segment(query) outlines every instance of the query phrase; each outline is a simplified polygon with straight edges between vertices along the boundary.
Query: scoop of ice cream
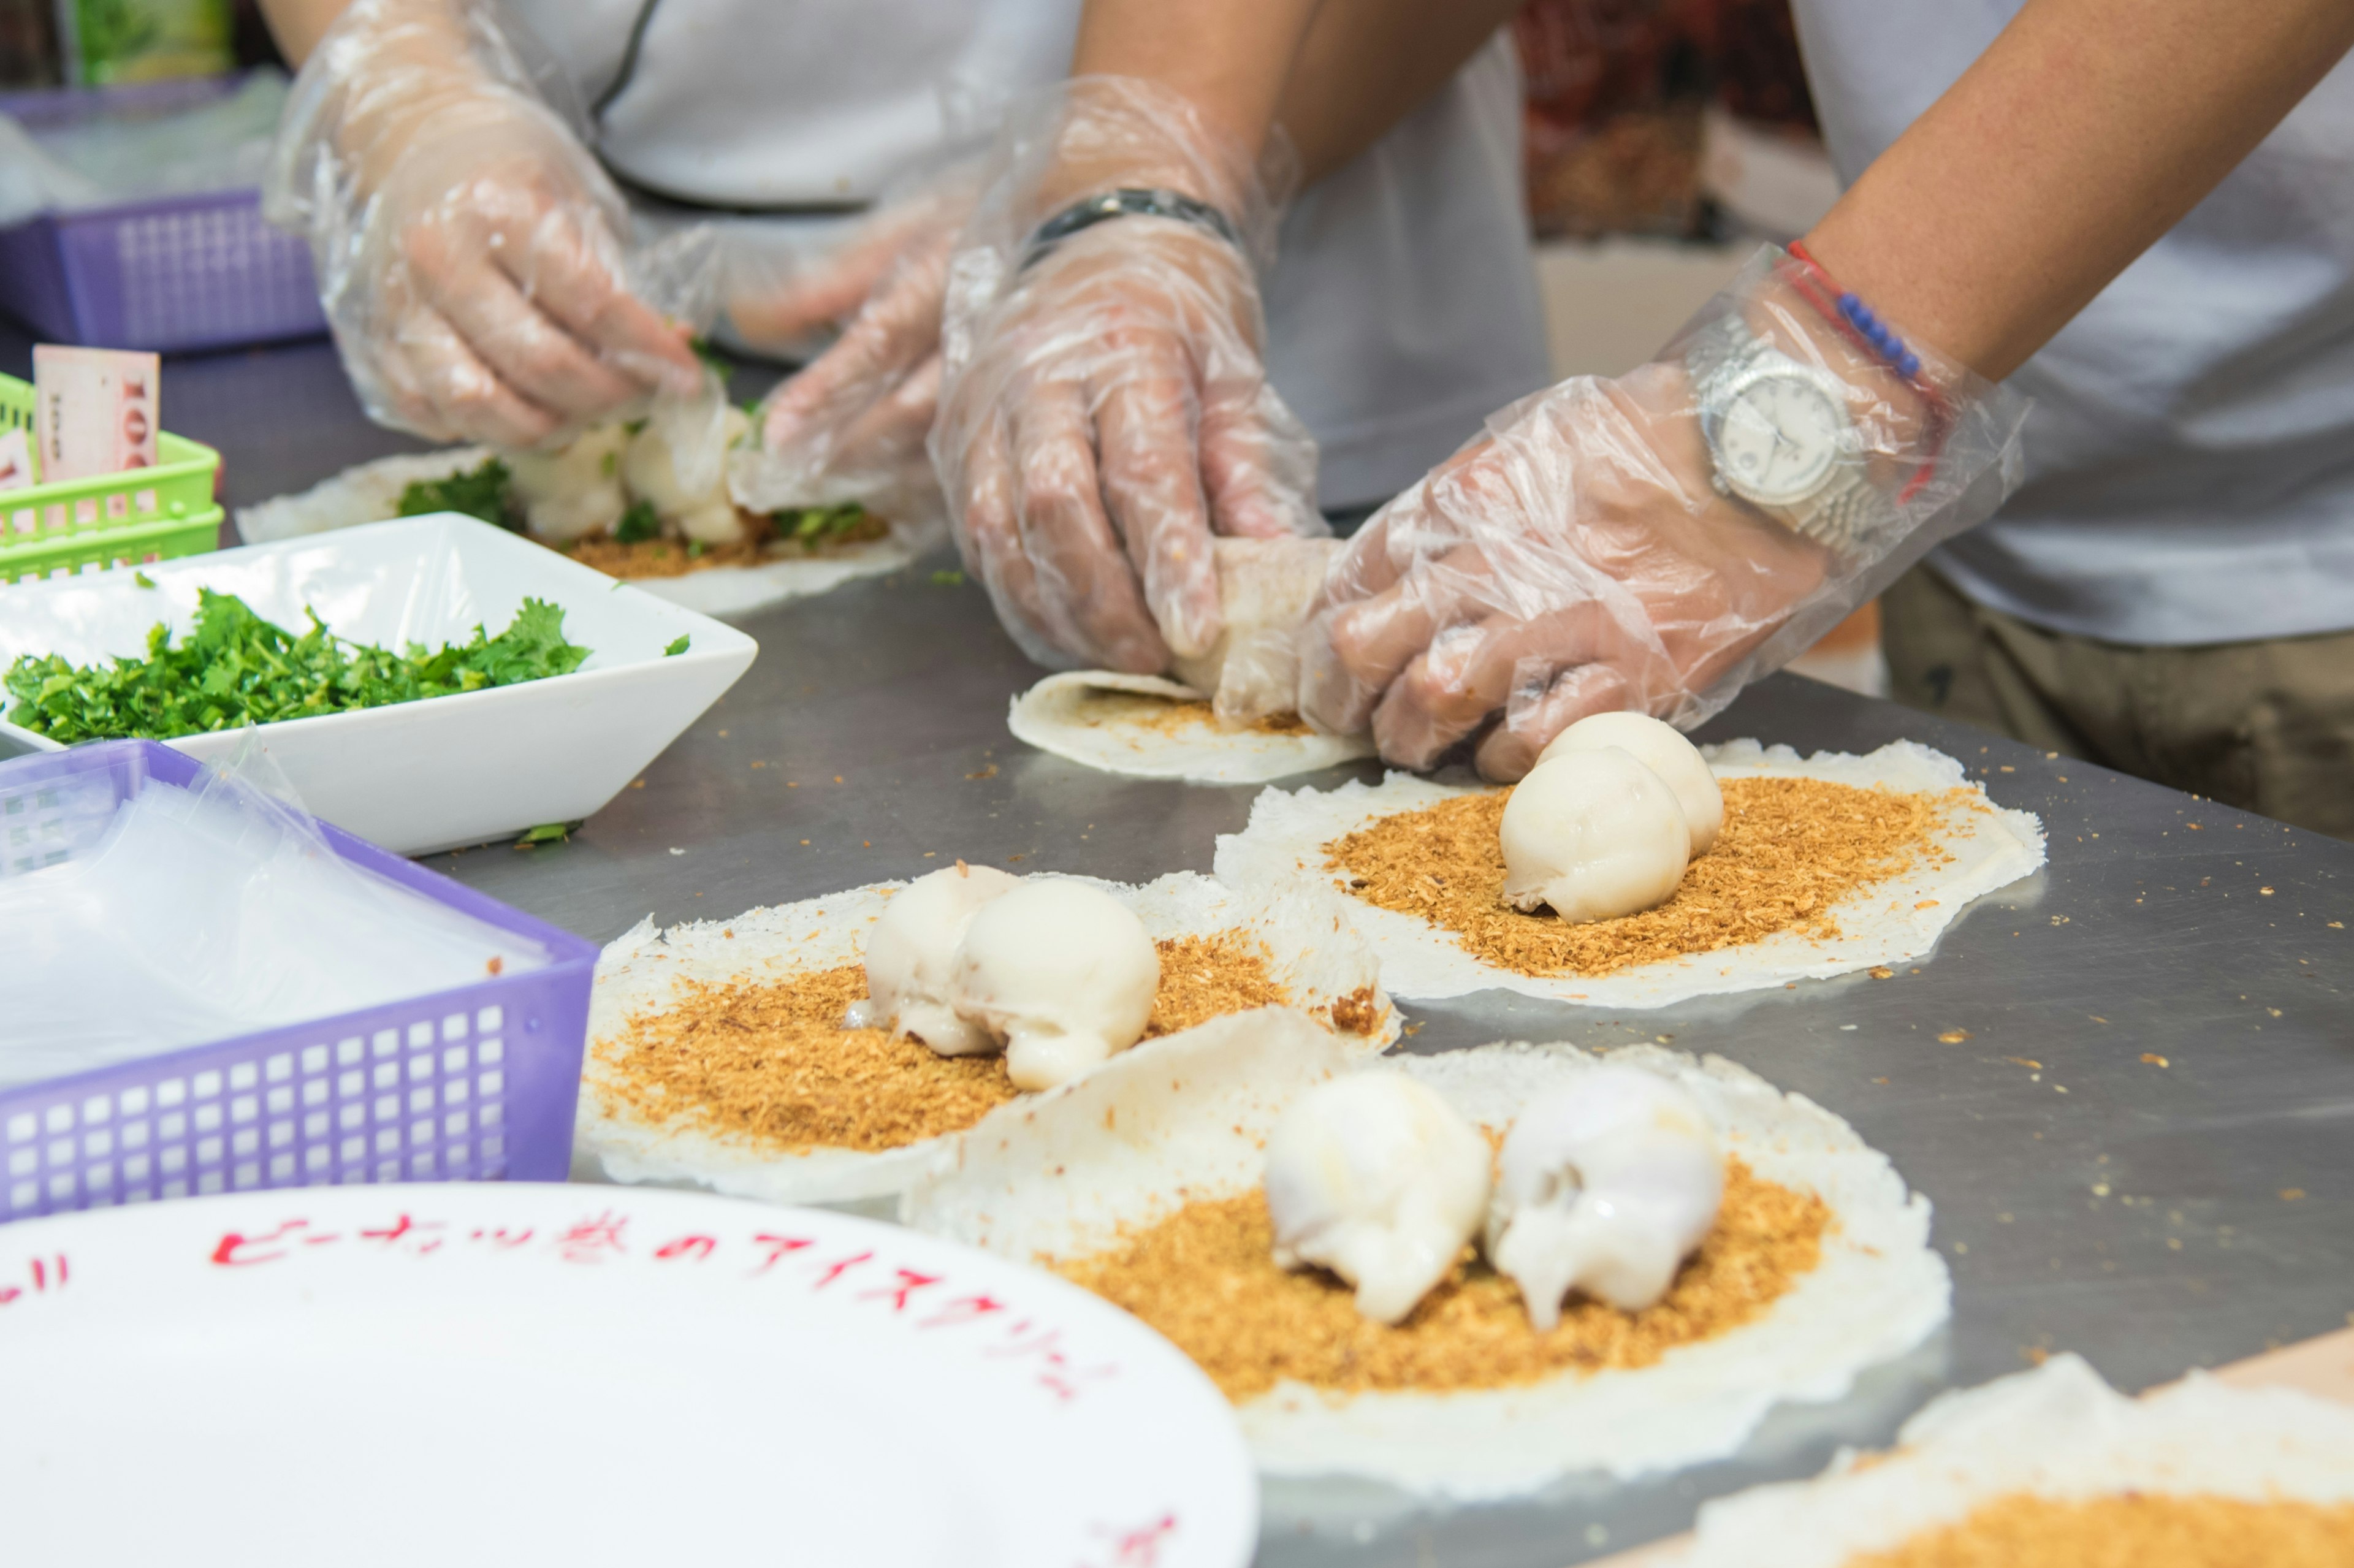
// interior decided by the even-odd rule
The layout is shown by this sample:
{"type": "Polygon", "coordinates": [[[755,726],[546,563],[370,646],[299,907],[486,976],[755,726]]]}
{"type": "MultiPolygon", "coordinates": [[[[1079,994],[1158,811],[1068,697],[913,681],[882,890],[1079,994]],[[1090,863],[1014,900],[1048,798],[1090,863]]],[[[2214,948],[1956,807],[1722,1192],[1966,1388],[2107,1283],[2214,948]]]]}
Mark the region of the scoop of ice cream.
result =
{"type": "Polygon", "coordinates": [[[1319,1086],[1285,1110],[1267,1139],[1265,1185],[1279,1266],[1322,1266],[1356,1287],[1355,1304],[1362,1315],[1384,1323],[1398,1323],[1446,1276],[1479,1227],[1490,1189],[1490,1150],[1483,1137],[1436,1091],[1397,1072],[1375,1070],[1349,1075],[1319,1086]]]}
{"type": "Polygon", "coordinates": [[[960,863],[920,877],[893,896],[868,936],[864,959],[869,994],[867,1004],[854,1004],[850,1024],[888,1027],[920,1040],[942,1055],[979,1054],[995,1050],[998,1043],[984,1030],[959,1015],[953,1006],[958,952],[974,916],[982,906],[1022,885],[1019,878],[994,868],[960,863]]]}
{"type": "Polygon", "coordinates": [[[1631,754],[1668,784],[1684,811],[1691,836],[1691,854],[1695,858],[1711,849],[1723,822],[1723,794],[1704,758],[1683,734],[1664,722],[1638,712],[1613,712],[1593,715],[1569,726],[1540,753],[1539,763],[1571,753],[1617,747],[1631,754]]]}
{"type": "Polygon", "coordinates": [[[620,458],[630,436],[622,425],[593,426],[556,451],[519,450],[503,453],[514,492],[522,503],[528,533],[550,543],[564,544],[588,535],[610,533],[626,510],[628,500],[620,477],[620,458]]]}
{"type": "Polygon", "coordinates": [[[1341,542],[1329,538],[1287,536],[1275,538],[1217,538],[1213,544],[1225,630],[1209,650],[1197,657],[1175,659],[1172,669],[1177,679],[1212,697],[1214,715],[1222,723],[1236,726],[1298,711],[1296,635],[1341,542]]]}
{"type": "Polygon", "coordinates": [[[957,959],[956,991],[959,1014],[1006,1045],[1008,1075],[1018,1089],[1041,1090],[1068,1081],[1138,1042],[1148,1024],[1159,982],[1159,954],[1136,914],[1110,895],[1079,882],[1055,878],[1032,879],[982,906],[972,917],[957,959]]]}
{"type": "Polygon", "coordinates": [[[1630,1312],[1652,1305],[1666,1293],[1682,1259],[1696,1248],[1713,1224],[1723,1197],[1723,1163],[1706,1113],[1680,1086],[1657,1074],[1629,1066],[1606,1065],[1532,1100],[1517,1118],[1501,1149],[1499,1178],[1485,1224],[1484,1246],[1491,1265],[1519,1286],[1532,1320],[1542,1330],[1558,1324],[1562,1301],[1575,1288],[1630,1312]]]}
{"type": "Polygon", "coordinates": [[[1514,789],[1502,814],[1500,836],[1507,874],[1503,892],[1506,901],[1525,911],[1547,904],[1564,921],[1582,922],[1616,917],[1655,906],[1674,895],[1689,862],[1690,832],[1683,810],[1668,784],[1630,753],[1616,747],[1570,752],[1537,765],[1514,789]]]}

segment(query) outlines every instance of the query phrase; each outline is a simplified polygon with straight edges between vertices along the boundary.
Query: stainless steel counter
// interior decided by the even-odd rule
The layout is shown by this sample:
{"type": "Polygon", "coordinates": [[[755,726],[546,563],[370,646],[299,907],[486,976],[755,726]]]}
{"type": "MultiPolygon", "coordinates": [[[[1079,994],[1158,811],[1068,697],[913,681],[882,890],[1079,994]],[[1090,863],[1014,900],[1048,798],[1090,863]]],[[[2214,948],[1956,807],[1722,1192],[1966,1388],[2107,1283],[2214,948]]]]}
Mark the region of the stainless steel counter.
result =
{"type": "MultiPolygon", "coordinates": [[[[2354,847],[1800,680],[1777,676],[1746,695],[1706,734],[1856,751],[1910,737],[1964,758],[2001,803],[2037,811],[2050,834],[2050,867],[1971,909],[1918,969],[1624,1015],[1490,994],[1407,1012],[1422,1025],[1406,1048],[1435,1052],[1507,1037],[1599,1044],[1647,1038],[1728,1056],[1845,1116],[1936,1204],[1935,1239],[1956,1279],[1954,1320],[1936,1341],[1830,1410],[1778,1417],[1740,1459],[1631,1487],[1568,1487],[1530,1504],[1423,1514],[1368,1488],[1270,1488],[1265,1566],[1553,1568],[1681,1529],[1702,1497],[1817,1468],[1837,1443],[1881,1441],[1931,1392],[2016,1371],[2049,1351],[2076,1350],[2128,1390],[2348,1323],[2354,1299],[2354,847]]],[[[762,649],[747,677],[613,804],[562,845],[474,850],[431,862],[467,883],[599,940],[639,919],[718,916],[964,859],[1133,880],[1210,864],[1214,835],[1240,828],[1255,791],[1119,780],[1029,751],[1004,732],[1006,700],[1036,675],[997,629],[977,588],[934,578],[947,558],[743,620],[762,649]]],[[[361,426],[319,381],[318,346],[167,371],[167,423],[227,448],[229,493],[254,500],[400,443],[361,426]],[[230,422],[187,417],[202,409],[243,408],[230,422]],[[323,434],[290,448],[305,419],[323,434]]]]}

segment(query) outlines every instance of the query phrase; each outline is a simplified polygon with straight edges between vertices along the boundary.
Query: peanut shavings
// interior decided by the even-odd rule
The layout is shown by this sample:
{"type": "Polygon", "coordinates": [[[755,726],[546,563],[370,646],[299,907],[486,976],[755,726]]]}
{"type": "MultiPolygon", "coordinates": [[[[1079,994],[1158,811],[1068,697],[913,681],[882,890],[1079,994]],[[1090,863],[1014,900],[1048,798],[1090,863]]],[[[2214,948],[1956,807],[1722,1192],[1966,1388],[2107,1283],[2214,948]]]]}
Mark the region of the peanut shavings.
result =
{"type": "Polygon", "coordinates": [[[2354,1562],[2354,1504],[2326,1505],[2282,1498],[2264,1501],[2136,1492],[2072,1501],[2016,1493],[1985,1504],[1958,1522],[1929,1529],[1893,1550],[1851,1557],[1846,1568],[2327,1568],[2354,1562]]]}
{"type": "Polygon", "coordinates": [[[1207,937],[1181,937],[1156,941],[1161,975],[1145,1038],[1153,1038],[1198,1025],[1216,1017],[1267,1006],[1286,1005],[1291,998],[1269,973],[1269,954],[1257,939],[1231,932],[1207,937]]]}
{"type": "Polygon", "coordinates": [[[1470,1254],[1398,1326],[1385,1326],[1359,1315],[1346,1283],[1320,1269],[1285,1271],[1272,1260],[1273,1233],[1262,1192],[1191,1202],[1160,1224],[1130,1230],[1112,1250],[1054,1266],[1065,1277],[1129,1311],[1184,1351],[1235,1404],[1266,1393],[1288,1379],[1339,1394],[1403,1391],[1444,1392],[1524,1385],[1556,1375],[1648,1367],[1672,1348],[1721,1335],[1758,1317],[1817,1264],[1831,1213],[1821,1199],[1756,1177],[1743,1160],[1732,1158],[1717,1224],[1661,1301],[1633,1315],[1580,1296],[1564,1304],[1560,1327],[1545,1334],[1533,1330],[1516,1287],[1470,1254]]]}
{"type": "MultiPolygon", "coordinates": [[[[669,1005],[629,1017],[619,1036],[598,1043],[596,1088],[612,1110],[648,1124],[687,1126],[783,1152],[822,1146],[875,1153],[968,1129],[994,1108],[1017,1097],[1001,1054],[951,1057],[883,1028],[844,1029],[844,1010],[868,994],[864,966],[854,963],[773,982],[677,982],[669,1005]]],[[[1162,974],[1146,1036],[1167,1034],[1225,1014],[1288,1002],[1288,995],[1269,975],[1269,955],[1255,937],[1232,932],[1158,941],[1162,974]]]]}
{"type": "Polygon", "coordinates": [[[1140,729],[1172,737],[1188,736],[1204,729],[1219,734],[1254,734],[1280,736],[1303,736],[1315,733],[1298,715],[1289,714],[1269,715],[1236,727],[1219,724],[1209,701],[1177,699],[1134,692],[1098,688],[1084,692],[1074,708],[1074,717],[1089,728],[1140,729]]]}
{"type": "Polygon", "coordinates": [[[1934,864],[1952,861],[1931,839],[1947,807],[1966,804],[1968,790],[1907,794],[1800,777],[1722,779],[1724,823],[1712,850],[1692,861],[1675,896],[1656,909],[1586,924],[1565,923],[1545,909],[1525,914],[1504,904],[1500,820],[1510,789],[1453,798],[1426,808],[1387,815],[1322,847],[1343,891],[1376,906],[1417,916],[1452,934],[1466,951],[1488,964],[1525,975],[1606,975],[1627,968],[1727,948],[1792,930],[1817,941],[1841,936],[1834,911],[1840,901],[1925,861],[1934,864]]]}

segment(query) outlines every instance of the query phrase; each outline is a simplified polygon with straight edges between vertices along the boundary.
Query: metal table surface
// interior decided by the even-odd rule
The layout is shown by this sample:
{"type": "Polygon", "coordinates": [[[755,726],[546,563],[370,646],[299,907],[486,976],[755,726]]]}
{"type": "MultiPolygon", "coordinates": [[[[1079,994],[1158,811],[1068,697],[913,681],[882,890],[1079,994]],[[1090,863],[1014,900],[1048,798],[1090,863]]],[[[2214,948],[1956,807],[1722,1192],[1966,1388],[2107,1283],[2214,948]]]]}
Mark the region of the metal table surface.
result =
{"type": "MultiPolygon", "coordinates": [[[[2050,865],[1967,912],[1931,958],[1883,982],[1860,976],[1631,1014],[1489,994],[1405,1010],[1420,1026],[1405,1048],[1427,1053],[1510,1037],[1601,1045],[1646,1038],[1728,1056],[1843,1115],[1935,1204],[1935,1239],[1955,1277],[1954,1316],[1938,1338],[1834,1407],[1778,1414],[1738,1459],[1634,1485],[1569,1485],[1529,1502],[1431,1513],[1371,1487],[1270,1486],[1264,1568],[1556,1567],[1681,1529],[1702,1497],[1817,1469],[1840,1442],[1879,1442],[1937,1388],[1981,1383],[2062,1349],[2082,1351],[2116,1385],[2133,1390],[2354,1320],[2354,847],[1796,677],[1774,677],[1747,694],[1704,733],[1852,751],[1910,737],[1960,756],[2000,803],[2039,812],[2049,834],[2050,865]]],[[[720,916],[965,859],[1131,880],[1210,865],[1215,834],[1240,828],[1256,790],[1116,779],[1027,750],[1004,731],[1006,699],[1037,675],[996,627],[978,589],[934,578],[946,558],[742,620],[762,651],[742,683],[566,844],[466,851],[430,863],[472,885],[600,941],[638,920],[720,916]]],[[[318,345],[175,364],[166,377],[167,423],[225,446],[229,495],[254,500],[403,442],[363,426],[318,345]]]]}

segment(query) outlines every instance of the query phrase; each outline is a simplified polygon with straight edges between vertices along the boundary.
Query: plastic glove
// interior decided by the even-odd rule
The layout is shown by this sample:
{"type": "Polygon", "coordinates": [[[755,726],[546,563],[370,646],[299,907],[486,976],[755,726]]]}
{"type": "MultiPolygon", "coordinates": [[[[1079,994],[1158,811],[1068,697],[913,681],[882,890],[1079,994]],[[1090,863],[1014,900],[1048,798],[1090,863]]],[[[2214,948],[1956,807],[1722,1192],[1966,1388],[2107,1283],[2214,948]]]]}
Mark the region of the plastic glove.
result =
{"type": "MultiPolygon", "coordinates": [[[[357,0],[334,24],[302,69],[273,154],[264,197],[270,220],[309,238],[327,313],[345,363],[372,418],[437,440],[480,440],[508,447],[534,446],[586,423],[633,412],[657,388],[693,395],[701,373],[683,330],[633,290],[621,240],[629,217],[619,194],[525,69],[494,7],[484,0],[357,0]]],[[[707,241],[699,234],[637,258],[641,272],[672,262],[687,274],[707,241]]]]}
{"type": "Polygon", "coordinates": [[[951,260],[943,334],[945,379],[929,447],[967,566],[984,582],[1009,632],[1040,662],[1152,673],[1211,649],[1223,630],[1212,536],[1278,537],[1326,532],[1313,503],[1314,443],[1267,382],[1259,348],[1265,334],[1254,269],[1270,264],[1278,202],[1241,151],[1207,128],[1185,100],[1156,84],[1122,78],[1076,78],[1011,117],[992,154],[985,193],[951,260]],[[1180,218],[1122,217],[1088,227],[1034,256],[1029,247],[1038,226],[1087,195],[1128,188],[1179,190],[1225,213],[1242,245],[1180,218]]]}
{"type": "MultiPolygon", "coordinates": [[[[1336,560],[1301,635],[1301,714],[1318,727],[1341,734],[1371,727],[1384,758],[1427,768],[1457,743],[1483,730],[1475,762],[1488,778],[1517,779],[1559,731],[1591,713],[1632,708],[1691,729],[1723,707],[1743,686],[1795,656],[1935,544],[1989,515],[2020,480],[2019,433],[2028,401],[1912,343],[1920,362],[1907,377],[1842,319],[1821,277],[1770,246],[1651,363],[1617,380],[1578,376],[1492,415],[1485,432],[1383,509],[1336,560]],[[1813,370],[1847,422],[1837,459],[1864,482],[1825,544],[1720,487],[1702,421],[1703,384],[1752,335],[1813,370]]],[[[1737,409],[1724,422],[1747,419],[1748,450],[1771,464],[1798,448],[1768,420],[1737,409]]]]}
{"type": "Polygon", "coordinates": [[[934,420],[941,378],[939,328],[949,253],[978,195],[979,163],[969,160],[878,210],[828,257],[780,277],[741,270],[731,281],[727,310],[738,334],[756,348],[790,349],[830,324],[843,326],[834,344],[770,393],[757,416],[760,440],[738,454],[730,481],[738,501],[760,512],[854,502],[904,527],[937,524],[946,514],[924,442],[934,420]]]}

